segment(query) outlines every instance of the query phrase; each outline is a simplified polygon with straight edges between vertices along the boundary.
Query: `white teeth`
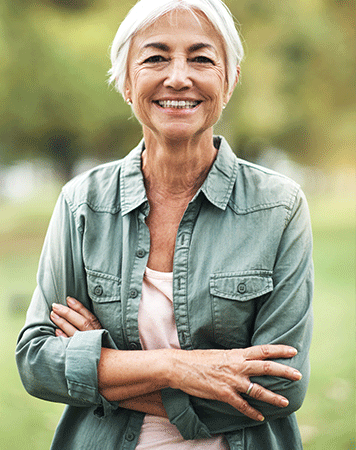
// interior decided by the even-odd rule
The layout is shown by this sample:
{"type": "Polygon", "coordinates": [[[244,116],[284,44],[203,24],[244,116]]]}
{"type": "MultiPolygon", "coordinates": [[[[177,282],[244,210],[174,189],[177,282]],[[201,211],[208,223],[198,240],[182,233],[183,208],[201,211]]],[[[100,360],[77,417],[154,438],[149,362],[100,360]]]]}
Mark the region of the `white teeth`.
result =
{"type": "Polygon", "coordinates": [[[197,101],[181,101],[169,100],[167,101],[158,101],[158,103],[161,107],[166,108],[190,109],[193,108],[197,106],[199,102],[197,101]]]}

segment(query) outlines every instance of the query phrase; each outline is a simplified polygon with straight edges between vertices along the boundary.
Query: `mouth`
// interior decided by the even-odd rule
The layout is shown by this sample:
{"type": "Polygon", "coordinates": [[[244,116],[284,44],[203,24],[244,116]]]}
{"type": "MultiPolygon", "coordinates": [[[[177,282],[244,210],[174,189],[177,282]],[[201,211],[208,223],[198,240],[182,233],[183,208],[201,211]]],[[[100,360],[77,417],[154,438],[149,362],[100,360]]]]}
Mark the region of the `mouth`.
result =
{"type": "Polygon", "coordinates": [[[199,105],[202,101],[194,101],[174,100],[164,100],[162,101],[155,101],[156,104],[163,108],[188,109],[192,109],[199,105]]]}

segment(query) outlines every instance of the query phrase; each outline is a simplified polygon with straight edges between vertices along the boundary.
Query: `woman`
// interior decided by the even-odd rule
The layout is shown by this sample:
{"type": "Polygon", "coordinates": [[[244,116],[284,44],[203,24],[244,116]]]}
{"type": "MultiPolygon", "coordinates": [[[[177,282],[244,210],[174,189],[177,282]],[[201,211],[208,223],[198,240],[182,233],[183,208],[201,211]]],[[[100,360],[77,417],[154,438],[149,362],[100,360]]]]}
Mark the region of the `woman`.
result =
{"type": "Polygon", "coordinates": [[[37,397],[67,404],[53,441],[52,449],[288,449],[302,448],[294,411],[299,408],[305,395],[309,374],[308,355],[311,333],[312,266],[309,218],[305,199],[298,186],[285,177],[237,159],[223,138],[213,137],[213,129],[239,78],[242,46],[230,14],[220,0],[140,0],[121,24],[112,47],[112,79],[142,125],[144,140],[124,160],[106,164],[72,180],[63,189],[49,227],[39,267],[38,282],[17,347],[17,363],[26,390],[37,397]]]}

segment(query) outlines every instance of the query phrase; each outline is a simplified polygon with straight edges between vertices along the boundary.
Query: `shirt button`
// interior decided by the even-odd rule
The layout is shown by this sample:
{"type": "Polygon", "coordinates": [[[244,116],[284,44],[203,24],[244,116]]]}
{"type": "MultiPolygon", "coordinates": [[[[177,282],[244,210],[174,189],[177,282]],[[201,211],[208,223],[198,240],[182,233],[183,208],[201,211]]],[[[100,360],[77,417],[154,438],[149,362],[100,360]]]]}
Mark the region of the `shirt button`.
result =
{"type": "Polygon", "coordinates": [[[137,257],[141,258],[145,256],[146,252],[144,251],[146,250],[140,249],[136,252],[137,257]]]}
{"type": "Polygon", "coordinates": [[[97,407],[94,411],[94,415],[100,418],[104,416],[104,408],[101,406],[97,407]]]}
{"type": "Polygon", "coordinates": [[[131,441],[133,441],[135,438],[135,434],[131,432],[128,432],[126,435],[126,440],[131,441]]]}
{"type": "Polygon", "coordinates": [[[245,283],[240,283],[237,288],[238,292],[241,294],[245,293],[246,291],[246,287],[245,283]]]}
{"type": "Polygon", "coordinates": [[[135,289],[131,289],[130,292],[130,297],[132,298],[136,298],[138,295],[138,291],[135,289]]]}
{"type": "Polygon", "coordinates": [[[138,344],[137,344],[133,342],[129,344],[129,349],[132,350],[138,350],[139,347],[138,344]]]}
{"type": "Polygon", "coordinates": [[[94,294],[97,296],[101,296],[103,293],[103,287],[100,285],[96,285],[94,289],[94,294]]]}

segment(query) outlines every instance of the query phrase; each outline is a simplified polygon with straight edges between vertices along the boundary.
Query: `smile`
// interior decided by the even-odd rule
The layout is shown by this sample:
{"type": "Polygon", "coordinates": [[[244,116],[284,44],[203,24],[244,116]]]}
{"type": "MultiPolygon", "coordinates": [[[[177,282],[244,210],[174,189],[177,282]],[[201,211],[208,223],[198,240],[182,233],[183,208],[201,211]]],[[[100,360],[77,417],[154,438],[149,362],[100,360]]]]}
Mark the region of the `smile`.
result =
{"type": "Polygon", "coordinates": [[[157,101],[156,103],[163,108],[171,108],[186,109],[190,109],[194,108],[200,103],[202,102],[198,101],[185,101],[181,100],[179,101],[173,100],[169,100],[167,101],[157,101]]]}

